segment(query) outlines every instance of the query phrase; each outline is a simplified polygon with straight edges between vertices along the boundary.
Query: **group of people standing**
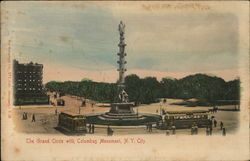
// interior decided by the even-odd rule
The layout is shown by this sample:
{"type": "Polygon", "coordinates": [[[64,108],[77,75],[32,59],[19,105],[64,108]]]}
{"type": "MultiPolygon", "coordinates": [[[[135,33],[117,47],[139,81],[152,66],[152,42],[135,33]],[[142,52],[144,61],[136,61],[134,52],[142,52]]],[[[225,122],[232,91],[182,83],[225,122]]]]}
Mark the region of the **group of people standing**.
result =
{"type": "MultiPolygon", "coordinates": [[[[207,126],[206,129],[206,133],[207,137],[208,135],[212,135],[213,130],[213,126],[215,129],[217,126],[217,121],[213,115],[210,120],[210,126],[207,126]]],[[[226,136],[226,127],[225,129],[224,124],[221,120],[220,125],[220,130],[222,130],[222,135],[225,136],[226,136]]]]}
{"type": "MultiPolygon", "coordinates": [[[[27,120],[28,118],[28,113],[26,112],[24,112],[22,116],[22,120],[27,120]]],[[[30,122],[35,122],[36,121],[35,116],[35,114],[32,114],[32,121],[30,122]]]]}
{"type": "Polygon", "coordinates": [[[94,124],[89,124],[88,129],[89,129],[89,133],[94,134],[95,130],[95,128],[94,124]]]}
{"type": "Polygon", "coordinates": [[[172,135],[175,135],[176,133],[176,129],[175,125],[172,125],[171,128],[167,128],[166,133],[167,136],[170,135],[170,129],[172,131],[172,135]]]}
{"type": "Polygon", "coordinates": [[[153,125],[151,124],[153,123],[147,123],[146,125],[146,129],[148,132],[152,132],[153,125]]]}

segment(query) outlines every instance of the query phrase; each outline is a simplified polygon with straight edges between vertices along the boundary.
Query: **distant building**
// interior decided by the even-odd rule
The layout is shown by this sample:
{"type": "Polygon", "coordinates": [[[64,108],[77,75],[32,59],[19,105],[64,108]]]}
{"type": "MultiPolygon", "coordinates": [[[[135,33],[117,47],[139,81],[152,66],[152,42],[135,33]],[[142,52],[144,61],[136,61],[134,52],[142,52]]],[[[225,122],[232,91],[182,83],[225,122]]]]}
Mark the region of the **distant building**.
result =
{"type": "Polygon", "coordinates": [[[16,60],[14,60],[13,63],[14,83],[14,96],[15,100],[14,103],[15,105],[34,104],[47,104],[48,102],[48,97],[45,93],[43,86],[43,65],[41,64],[33,63],[31,62],[26,64],[22,64],[20,63],[16,60]]]}

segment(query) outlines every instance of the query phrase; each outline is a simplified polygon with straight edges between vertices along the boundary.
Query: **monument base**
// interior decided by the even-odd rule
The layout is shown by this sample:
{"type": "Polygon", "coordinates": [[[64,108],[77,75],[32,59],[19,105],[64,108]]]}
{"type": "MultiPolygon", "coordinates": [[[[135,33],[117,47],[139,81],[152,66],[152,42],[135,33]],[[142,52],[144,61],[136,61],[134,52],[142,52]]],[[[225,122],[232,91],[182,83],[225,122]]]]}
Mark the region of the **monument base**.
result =
{"type": "Polygon", "coordinates": [[[134,112],[133,107],[133,103],[113,103],[112,105],[111,103],[111,108],[109,112],[106,112],[106,113],[99,116],[100,119],[110,121],[127,120],[140,120],[145,118],[143,116],[138,114],[134,112]]]}

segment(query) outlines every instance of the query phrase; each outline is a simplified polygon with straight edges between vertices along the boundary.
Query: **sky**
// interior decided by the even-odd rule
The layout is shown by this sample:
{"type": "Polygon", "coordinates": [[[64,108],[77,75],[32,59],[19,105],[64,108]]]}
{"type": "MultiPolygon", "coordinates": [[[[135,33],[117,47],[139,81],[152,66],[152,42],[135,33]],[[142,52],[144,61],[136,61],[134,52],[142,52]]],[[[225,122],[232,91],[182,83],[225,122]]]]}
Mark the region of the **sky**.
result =
{"type": "Polygon", "coordinates": [[[13,58],[18,60],[22,63],[33,61],[44,65],[44,83],[52,80],[63,81],[69,80],[78,81],[84,78],[89,78],[95,81],[114,82],[118,79],[117,65],[118,55],[117,57],[119,38],[118,25],[121,19],[126,24],[125,33],[126,50],[127,56],[127,74],[136,74],[141,77],[154,76],[159,80],[164,77],[171,77],[180,78],[190,74],[201,73],[207,73],[219,76],[227,80],[235,79],[238,75],[238,60],[239,54],[238,37],[238,18],[233,14],[229,13],[205,11],[199,12],[191,10],[156,9],[150,10],[138,2],[135,6],[130,3],[111,3],[108,5],[104,5],[100,2],[75,2],[71,3],[43,2],[25,2],[21,3],[9,3],[6,10],[8,18],[6,25],[13,41],[11,42],[13,58]]]}

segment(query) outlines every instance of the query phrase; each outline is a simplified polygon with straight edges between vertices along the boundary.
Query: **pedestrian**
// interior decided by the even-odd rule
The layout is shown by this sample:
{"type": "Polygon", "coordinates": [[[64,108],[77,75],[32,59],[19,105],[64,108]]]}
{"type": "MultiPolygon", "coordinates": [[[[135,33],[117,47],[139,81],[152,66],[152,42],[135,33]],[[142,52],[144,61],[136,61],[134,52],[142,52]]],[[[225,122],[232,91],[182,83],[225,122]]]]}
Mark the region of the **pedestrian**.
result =
{"type": "Polygon", "coordinates": [[[26,111],[25,113],[25,120],[29,119],[28,118],[28,115],[26,111]]]}
{"type": "Polygon", "coordinates": [[[146,130],[149,131],[149,123],[146,123],[146,130]]]}
{"type": "Polygon", "coordinates": [[[89,129],[89,133],[91,133],[91,126],[92,128],[91,124],[89,124],[88,129],[89,129]]]}
{"type": "Polygon", "coordinates": [[[110,128],[109,124],[107,130],[107,135],[110,136],[114,135],[113,134],[113,130],[110,128]]]}
{"type": "Polygon", "coordinates": [[[220,125],[221,130],[222,130],[224,125],[222,121],[221,120],[220,125]]]}
{"type": "Polygon", "coordinates": [[[212,119],[209,119],[209,126],[213,126],[213,122],[212,119]]]}
{"type": "Polygon", "coordinates": [[[57,115],[57,109],[55,109],[55,115],[57,115]]]}
{"type": "Polygon", "coordinates": [[[214,118],[214,127],[217,127],[217,122],[214,118]]]}
{"type": "Polygon", "coordinates": [[[25,111],[22,116],[22,120],[25,120],[25,111]]]}
{"type": "Polygon", "coordinates": [[[170,134],[170,130],[168,128],[166,131],[166,135],[169,136],[170,134]]]}
{"type": "Polygon", "coordinates": [[[32,122],[35,122],[35,114],[33,114],[32,117],[32,122]]]}
{"type": "Polygon", "coordinates": [[[216,111],[217,107],[215,105],[213,108],[213,113],[214,113],[218,112],[216,111]]]}
{"type": "Polygon", "coordinates": [[[210,127],[209,130],[210,133],[208,134],[212,135],[212,133],[213,129],[211,125],[210,127]]]}
{"type": "Polygon", "coordinates": [[[91,132],[94,134],[95,127],[93,123],[91,127],[91,132]]]}
{"type": "Polygon", "coordinates": [[[82,101],[82,107],[85,107],[86,105],[86,101],[84,101],[86,100],[82,101]]]}
{"type": "Polygon", "coordinates": [[[149,132],[152,132],[152,123],[149,123],[149,132]]]}
{"type": "Polygon", "coordinates": [[[223,128],[222,133],[223,136],[226,136],[226,128],[223,128]]]}
{"type": "Polygon", "coordinates": [[[198,135],[198,126],[196,124],[195,129],[195,134],[198,135]]]}
{"type": "Polygon", "coordinates": [[[191,135],[193,135],[194,131],[194,127],[192,125],[191,130],[191,135]]]}
{"type": "Polygon", "coordinates": [[[175,132],[176,128],[173,124],[172,129],[172,134],[175,135],[175,132]]]}
{"type": "Polygon", "coordinates": [[[167,100],[165,97],[163,100],[164,105],[165,103],[166,105],[167,100]]]}
{"type": "Polygon", "coordinates": [[[206,128],[206,135],[209,136],[210,134],[209,128],[207,126],[206,128]]]}
{"type": "Polygon", "coordinates": [[[158,113],[158,110],[156,110],[156,113],[158,113]]]}

